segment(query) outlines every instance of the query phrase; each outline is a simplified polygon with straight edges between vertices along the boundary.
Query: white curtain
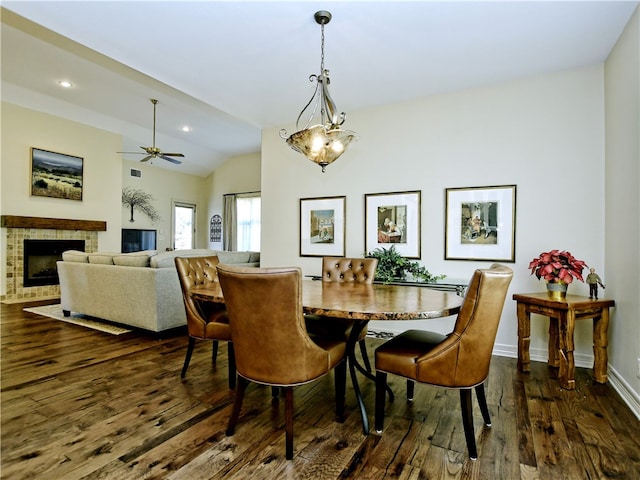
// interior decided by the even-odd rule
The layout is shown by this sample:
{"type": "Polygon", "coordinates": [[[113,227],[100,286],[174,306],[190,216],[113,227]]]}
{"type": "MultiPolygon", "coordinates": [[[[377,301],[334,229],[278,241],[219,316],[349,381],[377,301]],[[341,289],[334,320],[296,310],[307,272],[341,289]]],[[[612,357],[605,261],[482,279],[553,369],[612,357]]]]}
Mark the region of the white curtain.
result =
{"type": "Polygon", "coordinates": [[[237,250],[237,228],[236,205],[236,194],[226,194],[223,198],[223,206],[224,210],[223,219],[223,250],[229,251],[233,251],[237,250]]]}

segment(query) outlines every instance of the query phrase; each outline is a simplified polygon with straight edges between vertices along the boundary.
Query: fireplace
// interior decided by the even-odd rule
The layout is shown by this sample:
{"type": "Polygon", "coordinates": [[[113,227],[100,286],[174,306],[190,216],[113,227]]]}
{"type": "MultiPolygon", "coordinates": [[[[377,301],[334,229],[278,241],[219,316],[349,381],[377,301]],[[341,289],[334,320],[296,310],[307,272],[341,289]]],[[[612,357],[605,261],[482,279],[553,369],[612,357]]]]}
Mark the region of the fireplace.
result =
{"type": "Polygon", "coordinates": [[[57,261],[62,260],[62,252],[69,250],[76,250],[85,251],[85,240],[68,240],[64,239],[58,240],[28,239],[24,239],[24,254],[23,283],[24,287],[40,286],[47,285],[58,285],[59,282],[56,265],[57,261]]]}

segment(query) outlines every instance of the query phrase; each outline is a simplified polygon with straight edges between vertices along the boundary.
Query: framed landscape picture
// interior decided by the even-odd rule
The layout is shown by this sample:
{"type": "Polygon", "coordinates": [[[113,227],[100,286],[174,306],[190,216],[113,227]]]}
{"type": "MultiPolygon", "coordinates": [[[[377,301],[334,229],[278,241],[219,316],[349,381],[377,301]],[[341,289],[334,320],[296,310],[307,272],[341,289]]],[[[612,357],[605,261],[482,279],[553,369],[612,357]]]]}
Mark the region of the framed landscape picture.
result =
{"type": "Polygon", "coordinates": [[[36,148],[31,148],[31,195],[82,201],[83,191],[83,158],[49,151],[36,148]]]}
{"type": "Polygon", "coordinates": [[[445,259],[456,260],[483,260],[492,261],[515,262],[515,224],[516,202],[516,185],[463,188],[446,188],[445,259]]]}
{"type": "Polygon", "coordinates": [[[392,246],[403,256],[409,258],[421,258],[421,243],[420,239],[421,227],[421,191],[416,191],[402,192],[365,194],[365,248],[367,253],[377,248],[388,248],[392,246]]]}
{"type": "Polygon", "coordinates": [[[308,198],[300,199],[300,256],[345,256],[345,218],[346,196],[336,196],[334,197],[308,198]]]}

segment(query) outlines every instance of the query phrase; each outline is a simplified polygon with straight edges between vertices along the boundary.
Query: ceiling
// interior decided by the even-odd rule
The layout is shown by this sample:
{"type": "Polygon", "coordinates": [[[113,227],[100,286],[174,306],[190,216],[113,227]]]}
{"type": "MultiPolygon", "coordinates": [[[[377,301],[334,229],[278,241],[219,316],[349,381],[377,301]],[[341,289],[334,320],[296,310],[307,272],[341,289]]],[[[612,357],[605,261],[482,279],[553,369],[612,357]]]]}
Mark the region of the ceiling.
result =
{"type": "MultiPolygon", "coordinates": [[[[137,151],[152,144],[153,107],[149,99],[158,99],[156,144],[165,151],[185,153],[182,166],[155,159],[153,165],[204,177],[231,156],[260,151],[261,129],[282,125],[292,131],[298,114],[314,92],[308,75],[320,72],[320,29],[312,15],[318,10],[329,10],[334,17],[325,28],[325,66],[331,71],[331,93],[340,111],[347,112],[346,128],[358,130],[349,120],[350,111],[604,62],[639,2],[635,1],[502,1],[404,1],[281,1],[236,1],[2,1],[2,100],[122,134],[124,151],[137,151]],[[63,90],[57,82],[67,78],[75,86],[63,90]],[[191,132],[180,131],[183,125],[190,125],[191,132]]],[[[123,155],[126,160],[139,160],[141,155],[123,155]]]]}

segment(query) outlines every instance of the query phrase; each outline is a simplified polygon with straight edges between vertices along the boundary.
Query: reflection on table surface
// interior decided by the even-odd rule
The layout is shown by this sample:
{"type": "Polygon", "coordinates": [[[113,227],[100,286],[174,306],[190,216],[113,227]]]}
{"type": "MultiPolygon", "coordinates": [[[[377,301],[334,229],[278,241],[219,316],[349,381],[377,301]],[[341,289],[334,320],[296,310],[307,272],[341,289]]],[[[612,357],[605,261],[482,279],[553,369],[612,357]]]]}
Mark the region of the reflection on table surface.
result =
{"type": "Polygon", "coordinates": [[[332,317],[362,320],[410,320],[436,318],[457,314],[463,299],[455,293],[439,291],[421,287],[381,284],[372,285],[352,283],[340,283],[303,280],[303,306],[305,313],[332,317]]]}

